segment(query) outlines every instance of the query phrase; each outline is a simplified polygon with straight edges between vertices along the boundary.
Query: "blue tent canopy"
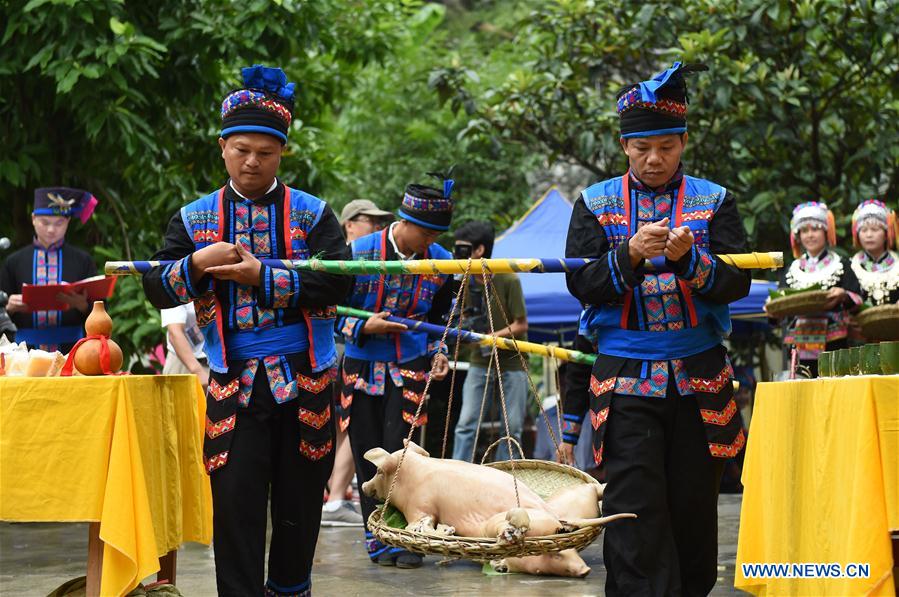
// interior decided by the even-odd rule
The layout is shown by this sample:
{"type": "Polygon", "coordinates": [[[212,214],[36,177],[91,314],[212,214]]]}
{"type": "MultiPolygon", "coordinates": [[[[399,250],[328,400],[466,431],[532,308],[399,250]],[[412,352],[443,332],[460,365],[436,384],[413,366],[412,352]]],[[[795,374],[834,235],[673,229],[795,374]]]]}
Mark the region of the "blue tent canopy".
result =
{"type": "MultiPolygon", "coordinates": [[[[564,256],[568,227],[574,206],[553,186],[514,224],[497,238],[493,252],[493,257],[540,258],[551,258],[564,256]]],[[[581,309],[579,302],[568,293],[563,274],[520,275],[527,307],[529,338],[535,341],[559,340],[560,336],[570,341],[576,332],[578,319],[581,309]]],[[[742,319],[759,318],[764,321],[763,305],[768,295],[768,289],[777,287],[771,282],[754,280],[749,296],[731,305],[732,317],[742,319]]]]}

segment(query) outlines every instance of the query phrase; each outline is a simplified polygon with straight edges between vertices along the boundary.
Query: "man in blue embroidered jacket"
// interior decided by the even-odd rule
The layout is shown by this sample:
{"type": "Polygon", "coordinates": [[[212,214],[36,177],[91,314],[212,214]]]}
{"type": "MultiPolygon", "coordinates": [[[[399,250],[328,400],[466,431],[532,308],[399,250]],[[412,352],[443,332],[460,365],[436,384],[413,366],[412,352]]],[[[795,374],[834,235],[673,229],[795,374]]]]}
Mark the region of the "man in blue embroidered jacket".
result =
{"type": "MultiPolygon", "coordinates": [[[[625,87],[619,95],[620,142],[631,168],[624,176],[598,183],[584,190],[573,210],[565,256],[597,259],[567,276],[569,290],[583,303],[594,306],[587,326],[598,334],[598,355],[589,383],[589,420],[594,429],[594,457],[605,469],[604,513],[635,512],[639,518],[609,526],[604,541],[607,595],[707,595],[713,588],[717,574],[717,492],[725,459],[738,453],[745,441],[733,399],[732,372],[722,340],[730,333],[729,303],[749,294],[750,275],[717,259],[716,254],[746,251],[745,233],[732,194],[715,183],[684,175],[680,159],[687,142],[687,97],[684,74],[696,69],[677,64],[653,79],[625,87]]],[[[566,412],[583,416],[588,405],[567,405],[566,412]]]]}
{"type": "Polygon", "coordinates": [[[194,301],[198,324],[204,333],[211,374],[208,390],[204,457],[213,492],[216,575],[219,595],[311,595],[311,569],[320,523],[322,494],[333,463],[334,424],[330,386],[337,371],[333,334],[336,304],[345,296],[353,279],[349,277],[263,266],[259,258],[306,259],[317,254],[326,259],[346,259],[348,254],[337,220],[329,206],[316,197],[287,186],[275,176],[291,122],[294,88],[281,69],[258,66],[243,69],[244,87],[226,96],[222,106],[222,129],[219,142],[230,179],[224,187],[183,207],[170,221],[163,248],[152,259],[177,260],[173,265],[155,268],[144,276],[144,291],[156,307],[163,308],[194,301]],[[265,572],[266,522],[270,488],[272,528],[267,577],[265,572]]]}
{"type": "MultiPolygon", "coordinates": [[[[338,408],[341,428],[348,429],[359,484],[372,478],[376,471],[374,465],[364,459],[365,452],[379,446],[390,452],[400,449],[412,426],[419,427],[427,422],[426,410],[416,419],[417,406],[425,399],[424,390],[429,371],[437,381],[443,379],[449,370],[446,347],[437,340],[429,341],[426,333],[405,331],[407,326],[386,321],[383,316],[394,315],[443,324],[452,302],[451,276],[434,274],[424,275],[401,274],[357,276],[348,303],[352,307],[375,312],[377,316],[364,320],[352,317],[339,318],[337,330],[347,339],[342,370],[342,392],[338,408]]],[[[398,213],[400,220],[381,231],[356,239],[351,244],[354,260],[447,259],[451,254],[434,241],[449,228],[453,206],[450,196],[454,181],[446,179],[442,189],[414,184],[408,186],[398,213]]],[[[366,546],[371,560],[382,565],[410,568],[421,566],[421,556],[396,548],[390,548],[377,541],[368,530],[367,522],[376,505],[374,499],[361,495],[361,503],[366,529],[366,546]]]]}

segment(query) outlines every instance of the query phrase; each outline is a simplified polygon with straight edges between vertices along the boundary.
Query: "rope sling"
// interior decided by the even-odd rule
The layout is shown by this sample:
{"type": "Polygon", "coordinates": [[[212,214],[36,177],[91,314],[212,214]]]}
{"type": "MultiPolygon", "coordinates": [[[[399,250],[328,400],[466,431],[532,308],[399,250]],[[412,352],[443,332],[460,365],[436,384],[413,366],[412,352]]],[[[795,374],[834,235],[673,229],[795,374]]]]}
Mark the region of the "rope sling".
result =
{"type": "MultiPolygon", "coordinates": [[[[377,508],[369,518],[368,525],[374,536],[382,543],[422,554],[434,554],[480,561],[544,554],[569,549],[582,549],[594,541],[602,531],[602,526],[583,527],[569,532],[542,536],[525,536],[513,543],[501,542],[496,538],[437,535],[388,526],[384,520],[411,441],[417,428],[411,425],[383,505],[377,508]]],[[[519,482],[524,483],[543,500],[560,490],[572,485],[587,483],[598,483],[593,477],[569,465],[540,460],[527,460],[518,441],[511,436],[498,347],[494,342],[488,362],[487,377],[489,383],[491,370],[495,369],[505,435],[496,440],[486,450],[480,464],[508,472],[512,477],[517,504],[520,508],[519,482]],[[485,464],[490,452],[503,441],[507,444],[509,458],[505,461],[485,464]],[[517,448],[520,459],[513,458],[513,445],[517,448]]],[[[455,324],[460,329],[467,300],[473,260],[469,259],[441,340],[445,344],[448,332],[455,324]]],[[[449,395],[440,457],[445,459],[460,344],[460,340],[457,336],[454,352],[449,395]]],[[[515,348],[557,454],[559,449],[559,442],[541,402],[535,386],[529,374],[528,364],[516,343],[515,348]]],[[[484,273],[484,296],[491,335],[495,334],[490,294],[497,294],[486,259],[480,259],[480,268],[484,273]]],[[[486,383],[482,399],[472,455],[474,459],[488,391],[490,384],[486,383]]],[[[432,376],[425,381],[424,399],[419,402],[413,420],[417,421],[428,398],[432,376]]],[[[510,326],[507,314],[501,302],[497,300],[506,329],[510,326]]],[[[557,404],[559,438],[561,438],[561,398],[557,404]]]]}

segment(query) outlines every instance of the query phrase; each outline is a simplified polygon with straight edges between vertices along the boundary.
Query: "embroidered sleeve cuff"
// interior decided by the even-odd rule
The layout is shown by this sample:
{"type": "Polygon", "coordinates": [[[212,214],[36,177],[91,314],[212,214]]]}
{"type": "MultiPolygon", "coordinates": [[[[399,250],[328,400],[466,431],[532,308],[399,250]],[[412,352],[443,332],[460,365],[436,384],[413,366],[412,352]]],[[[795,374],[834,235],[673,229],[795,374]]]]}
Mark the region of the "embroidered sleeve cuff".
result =
{"type": "Polygon", "coordinates": [[[210,287],[210,281],[207,275],[197,281],[192,278],[191,271],[192,255],[189,255],[165,267],[162,277],[162,282],[166,291],[173,300],[180,303],[188,303],[204,294],[210,287]]]}
{"type": "Polygon", "coordinates": [[[609,261],[610,276],[615,287],[619,294],[623,294],[642,284],[643,276],[642,267],[638,267],[636,271],[631,265],[627,239],[614,250],[608,252],[607,257],[609,261]]]}
{"type": "Polygon", "coordinates": [[[273,268],[263,264],[260,270],[260,280],[258,298],[260,306],[268,308],[284,308],[296,306],[300,293],[301,279],[297,271],[280,268],[273,268]]]}
{"type": "Polygon", "coordinates": [[[347,316],[342,319],[340,330],[347,342],[361,346],[363,338],[362,327],[364,324],[364,319],[347,316]]]}
{"type": "Polygon", "coordinates": [[[433,358],[437,353],[448,354],[448,349],[447,345],[439,340],[435,340],[430,342],[429,342],[427,347],[428,351],[428,357],[433,358]]]}
{"type": "Polygon", "coordinates": [[[562,422],[562,431],[563,441],[569,444],[576,445],[580,436],[583,418],[576,415],[568,414],[564,414],[562,422]]]}
{"type": "Polygon", "coordinates": [[[694,245],[689,252],[676,261],[665,260],[679,278],[683,279],[690,287],[702,294],[714,285],[717,265],[717,260],[710,252],[703,248],[699,248],[694,245]]]}

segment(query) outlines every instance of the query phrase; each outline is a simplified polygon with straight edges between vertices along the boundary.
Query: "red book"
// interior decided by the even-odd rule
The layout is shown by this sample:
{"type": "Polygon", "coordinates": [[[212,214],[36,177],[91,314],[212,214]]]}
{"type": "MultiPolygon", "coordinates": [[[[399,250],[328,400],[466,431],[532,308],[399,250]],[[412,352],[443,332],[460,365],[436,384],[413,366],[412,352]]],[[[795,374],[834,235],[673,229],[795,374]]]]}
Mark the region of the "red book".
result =
{"type": "Polygon", "coordinates": [[[22,299],[31,311],[68,310],[68,305],[57,300],[56,295],[62,293],[79,293],[87,291],[87,298],[89,302],[108,299],[112,296],[116,280],[115,276],[99,275],[76,282],[71,283],[63,282],[59,284],[40,285],[22,284],[22,299]]]}

